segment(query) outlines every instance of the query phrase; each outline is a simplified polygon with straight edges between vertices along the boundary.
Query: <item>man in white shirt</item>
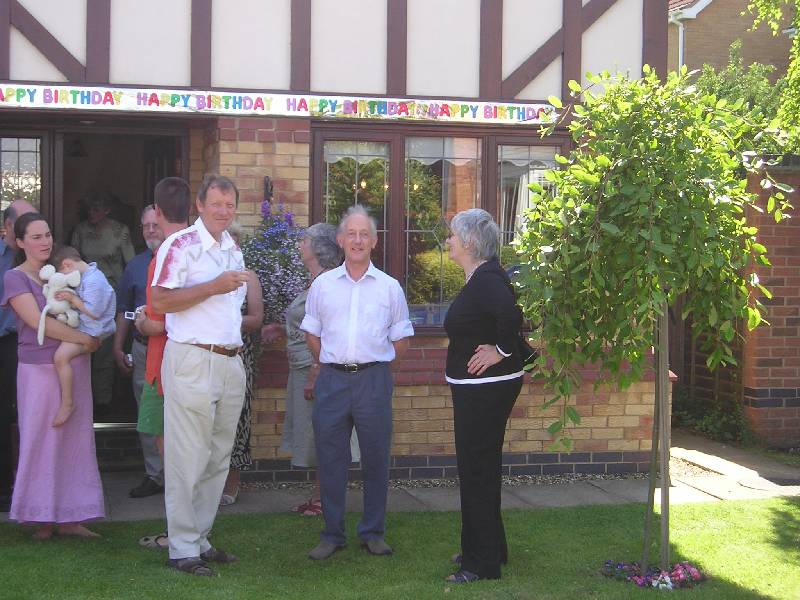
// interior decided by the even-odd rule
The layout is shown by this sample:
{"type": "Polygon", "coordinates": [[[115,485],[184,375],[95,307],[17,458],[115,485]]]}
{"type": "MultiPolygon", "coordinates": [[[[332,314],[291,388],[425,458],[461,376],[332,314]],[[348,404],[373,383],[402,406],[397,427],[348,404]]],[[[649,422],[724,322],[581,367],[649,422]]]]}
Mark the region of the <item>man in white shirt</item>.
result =
{"type": "Polygon", "coordinates": [[[200,216],[194,224],[169,236],[159,248],[153,281],[152,302],[154,311],[166,314],[167,343],[164,352],[161,375],[164,392],[165,498],[169,539],[169,566],[194,575],[215,575],[206,562],[234,562],[237,557],[211,546],[207,538],[213,524],[229,467],[231,451],[245,392],[245,372],[239,352],[242,346],[241,329],[241,307],[246,294],[246,275],[241,251],[226,230],[234,219],[239,191],[230,179],[210,174],[201,184],[196,203],[200,216]]]}
{"type": "Polygon", "coordinates": [[[312,353],[321,366],[314,388],[315,402],[312,415],[317,453],[322,506],[325,523],[320,542],[308,555],[315,560],[323,560],[344,547],[346,540],[344,527],[346,487],[350,460],[350,433],[354,425],[360,444],[364,495],[364,511],[356,532],[367,550],[373,555],[387,555],[393,552],[384,539],[392,422],[391,402],[393,385],[389,364],[407,350],[413,330],[405,297],[398,282],[372,265],[369,255],[377,242],[377,227],[362,206],[354,206],[349,209],[340,223],[337,241],[344,251],[345,261],[342,266],[319,275],[311,286],[306,304],[306,313],[301,325],[312,353]]]}

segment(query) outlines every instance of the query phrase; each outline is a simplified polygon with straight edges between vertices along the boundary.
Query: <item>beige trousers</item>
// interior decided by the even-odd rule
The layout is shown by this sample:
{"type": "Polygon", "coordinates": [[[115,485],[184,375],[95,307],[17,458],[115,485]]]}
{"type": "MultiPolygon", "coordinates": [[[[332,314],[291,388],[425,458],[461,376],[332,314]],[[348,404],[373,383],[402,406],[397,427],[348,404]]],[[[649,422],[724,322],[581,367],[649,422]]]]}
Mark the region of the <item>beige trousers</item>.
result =
{"type": "Polygon", "coordinates": [[[196,557],[211,548],[207,538],[213,524],[229,468],[231,452],[245,394],[245,372],[240,356],[228,357],[190,345],[167,341],[161,371],[165,400],[164,446],[165,500],[169,539],[169,556],[174,559],[196,557]]]}

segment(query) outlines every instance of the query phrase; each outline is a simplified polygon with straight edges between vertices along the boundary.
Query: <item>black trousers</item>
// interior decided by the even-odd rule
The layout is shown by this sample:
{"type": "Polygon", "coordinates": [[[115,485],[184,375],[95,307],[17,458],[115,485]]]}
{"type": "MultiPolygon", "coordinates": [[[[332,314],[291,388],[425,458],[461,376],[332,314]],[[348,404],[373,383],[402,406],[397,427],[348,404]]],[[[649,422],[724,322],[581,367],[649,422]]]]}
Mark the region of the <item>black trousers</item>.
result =
{"type": "Polygon", "coordinates": [[[508,553],[501,513],[501,480],[502,450],[507,421],[521,389],[522,381],[521,377],[511,380],[481,384],[451,384],[454,412],[454,428],[460,488],[462,527],[461,536],[462,569],[476,574],[485,579],[498,579],[501,574],[501,564],[506,562],[508,553]]]}
{"type": "Polygon", "coordinates": [[[11,333],[0,338],[0,495],[9,494],[12,486],[14,465],[13,463],[12,428],[16,420],[16,378],[18,354],[17,333],[11,333]]]}

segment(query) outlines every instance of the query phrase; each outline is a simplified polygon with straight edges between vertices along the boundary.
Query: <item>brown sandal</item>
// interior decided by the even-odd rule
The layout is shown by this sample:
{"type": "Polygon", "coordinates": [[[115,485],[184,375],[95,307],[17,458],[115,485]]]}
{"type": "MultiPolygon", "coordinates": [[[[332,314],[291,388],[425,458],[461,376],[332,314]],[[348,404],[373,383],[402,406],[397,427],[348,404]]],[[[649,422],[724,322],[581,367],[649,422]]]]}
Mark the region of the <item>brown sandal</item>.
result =
{"type": "Polygon", "coordinates": [[[211,577],[216,576],[216,573],[207,566],[204,561],[199,558],[193,557],[177,559],[168,559],[166,563],[167,566],[191,575],[211,577]]]}
{"type": "Polygon", "coordinates": [[[213,547],[205,552],[200,554],[200,559],[207,562],[226,563],[230,563],[237,562],[239,558],[234,555],[213,547]]]}

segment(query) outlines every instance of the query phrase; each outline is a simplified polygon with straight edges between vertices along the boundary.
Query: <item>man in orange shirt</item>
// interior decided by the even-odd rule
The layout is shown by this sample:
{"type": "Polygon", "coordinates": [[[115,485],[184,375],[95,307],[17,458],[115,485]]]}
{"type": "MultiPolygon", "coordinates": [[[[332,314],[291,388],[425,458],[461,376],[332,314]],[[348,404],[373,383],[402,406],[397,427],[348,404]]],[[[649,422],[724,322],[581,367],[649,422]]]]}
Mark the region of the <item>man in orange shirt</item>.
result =
{"type": "MultiPolygon", "coordinates": [[[[145,377],[139,408],[137,431],[154,435],[163,458],[164,448],[164,399],[161,378],[161,365],[167,338],[165,326],[165,314],[153,311],[151,295],[156,261],[155,254],[149,265],[146,290],[146,309],[136,317],[135,325],[140,333],[148,337],[148,342],[145,377]]],[[[191,193],[188,185],[182,178],[169,177],[161,180],[156,186],[154,194],[156,218],[165,238],[188,226],[188,217],[191,204],[191,193]]],[[[139,543],[145,546],[164,549],[168,547],[168,538],[166,534],[142,538],[139,543]]]]}

